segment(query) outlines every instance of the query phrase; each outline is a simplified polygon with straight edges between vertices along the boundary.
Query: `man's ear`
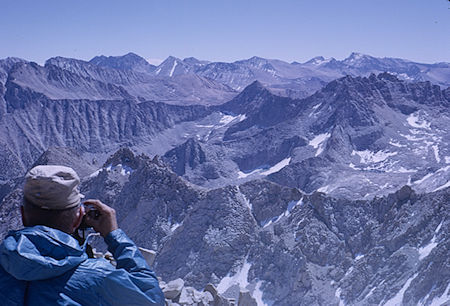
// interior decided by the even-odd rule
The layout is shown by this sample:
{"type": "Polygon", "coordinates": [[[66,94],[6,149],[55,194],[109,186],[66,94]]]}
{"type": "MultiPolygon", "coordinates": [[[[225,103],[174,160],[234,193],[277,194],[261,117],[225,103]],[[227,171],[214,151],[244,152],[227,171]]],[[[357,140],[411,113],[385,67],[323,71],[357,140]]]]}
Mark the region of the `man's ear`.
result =
{"type": "Polygon", "coordinates": [[[85,211],[83,205],[80,205],[78,210],[77,211],[77,216],[73,225],[72,232],[73,233],[80,225],[82,221],[85,214],[85,211]]]}
{"type": "Polygon", "coordinates": [[[25,214],[24,206],[20,206],[20,210],[21,214],[22,222],[25,227],[27,226],[27,222],[25,214]]]}

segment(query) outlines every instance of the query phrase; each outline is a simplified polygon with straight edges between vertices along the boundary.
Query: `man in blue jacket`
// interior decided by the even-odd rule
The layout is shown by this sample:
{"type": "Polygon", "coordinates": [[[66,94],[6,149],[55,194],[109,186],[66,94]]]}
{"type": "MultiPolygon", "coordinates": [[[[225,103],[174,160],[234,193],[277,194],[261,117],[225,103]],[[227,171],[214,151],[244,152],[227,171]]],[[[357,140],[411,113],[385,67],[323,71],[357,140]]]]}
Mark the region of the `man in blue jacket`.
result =
{"type": "Polygon", "coordinates": [[[118,226],[115,211],[111,208],[97,200],[88,200],[81,204],[81,195],[78,189],[80,179],[73,169],[61,166],[38,166],[27,172],[24,190],[24,202],[21,210],[24,229],[10,232],[0,246],[0,305],[164,305],[164,297],[155,274],[150,268],[136,246],[118,226]],[[71,236],[85,217],[86,224],[91,227],[103,237],[117,263],[116,268],[103,258],[97,259],[87,257],[85,246],[80,246],[77,240],[71,236]],[[85,213],[84,204],[98,211],[97,216],[85,213]]]}

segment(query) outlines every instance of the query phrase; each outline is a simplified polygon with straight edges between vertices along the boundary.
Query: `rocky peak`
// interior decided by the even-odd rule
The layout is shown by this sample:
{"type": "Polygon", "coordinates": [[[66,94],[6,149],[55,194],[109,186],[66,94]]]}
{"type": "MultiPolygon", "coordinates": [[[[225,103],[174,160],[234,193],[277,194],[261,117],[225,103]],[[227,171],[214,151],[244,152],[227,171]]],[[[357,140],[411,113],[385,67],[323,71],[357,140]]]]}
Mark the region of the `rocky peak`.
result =
{"type": "Polygon", "coordinates": [[[134,170],[138,168],[142,158],[135,155],[132,150],[127,147],[122,147],[108,159],[105,163],[103,167],[105,168],[110,167],[114,167],[120,165],[124,168],[130,168],[134,170]]]}
{"type": "Polygon", "coordinates": [[[344,99],[358,101],[363,104],[367,104],[373,102],[383,102],[384,100],[388,101],[392,100],[391,89],[400,85],[405,87],[406,83],[398,78],[394,75],[386,72],[377,75],[373,74],[367,77],[362,77],[360,76],[356,77],[348,75],[328,83],[322,91],[322,92],[331,94],[335,97],[339,97],[340,100],[344,99]]]}
{"type": "Polygon", "coordinates": [[[219,106],[219,108],[225,111],[230,111],[236,114],[244,114],[248,112],[254,111],[262,102],[267,100],[267,98],[274,95],[268,90],[258,81],[255,81],[249,85],[237,96],[231,101],[219,106]]]}
{"type": "Polygon", "coordinates": [[[203,60],[200,60],[194,57],[187,57],[189,58],[184,58],[183,61],[186,64],[190,66],[202,66],[207,64],[211,62],[203,60]]]}
{"type": "Polygon", "coordinates": [[[174,172],[181,176],[186,173],[186,167],[188,166],[192,169],[206,161],[206,157],[204,152],[200,144],[193,138],[189,138],[186,142],[169,151],[164,155],[164,159],[171,167],[174,172]]]}
{"type": "Polygon", "coordinates": [[[121,56],[97,56],[90,60],[89,63],[99,66],[121,70],[129,70],[137,72],[146,73],[152,73],[156,68],[155,66],[148,63],[145,59],[138,55],[134,53],[130,52],[125,55],[121,56]]]}
{"type": "Polygon", "coordinates": [[[259,68],[269,63],[267,59],[256,56],[254,56],[246,60],[238,61],[235,63],[240,63],[247,64],[256,68],[259,68]]]}
{"type": "Polygon", "coordinates": [[[383,121],[383,116],[377,114],[377,109],[385,107],[393,100],[393,96],[391,82],[383,78],[395,78],[395,76],[387,76],[378,78],[373,75],[369,77],[353,77],[348,75],[344,77],[331,82],[322,90],[311,97],[314,100],[319,99],[314,104],[322,103],[320,109],[327,109],[327,112],[319,112],[316,122],[313,124],[317,130],[328,130],[338,124],[344,127],[363,127],[374,126],[379,122],[383,121]]]}
{"type": "Polygon", "coordinates": [[[159,68],[166,66],[171,66],[175,63],[177,63],[177,64],[182,62],[182,60],[176,57],[172,56],[168,56],[158,67],[159,68]]]}
{"type": "Polygon", "coordinates": [[[376,88],[373,84],[378,80],[374,80],[366,77],[353,77],[348,75],[341,78],[333,81],[326,85],[322,92],[326,94],[331,94],[334,100],[345,102],[346,101],[358,101],[363,104],[367,104],[367,98],[373,98],[375,94],[376,88]]]}
{"type": "Polygon", "coordinates": [[[330,62],[333,58],[327,59],[326,59],[322,56],[318,56],[309,60],[304,63],[306,65],[319,65],[330,62]]]}
{"type": "Polygon", "coordinates": [[[153,72],[159,76],[171,77],[188,73],[190,71],[190,67],[180,59],[173,56],[169,56],[166,60],[163,61],[160,65],[155,68],[157,69],[153,72]]]}
{"type": "Polygon", "coordinates": [[[357,65],[371,60],[374,59],[373,57],[356,52],[352,52],[347,58],[343,60],[343,63],[349,65],[357,65]]]}
{"type": "Polygon", "coordinates": [[[0,82],[5,82],[7,77],[7,75],[12,68],[12,67],[18,63],[24,63],[28,62],[24,60],[19,58],[13,57],[8,57],[5,59],[1,59],[0,62],[0,82]]]}
{"type": "Polygon", "coordinates": [[[262,83],[257,80],[256,80],[246,87],[242,93],[243,94],[247,94],[258,93],[262,91],[268,91],[262,83]]]}
{"type": "Polygon", "coordinates": [[[59,56],[55,57],[50,58],[46,61],[44,66],[54,65],[55,66],[60,67],[58,68],[69,69],[70,71],[70,68],[79,67],[84,65],[88,65],[89,63],[85,61],[71,58],[67,58],[59,56]]]}

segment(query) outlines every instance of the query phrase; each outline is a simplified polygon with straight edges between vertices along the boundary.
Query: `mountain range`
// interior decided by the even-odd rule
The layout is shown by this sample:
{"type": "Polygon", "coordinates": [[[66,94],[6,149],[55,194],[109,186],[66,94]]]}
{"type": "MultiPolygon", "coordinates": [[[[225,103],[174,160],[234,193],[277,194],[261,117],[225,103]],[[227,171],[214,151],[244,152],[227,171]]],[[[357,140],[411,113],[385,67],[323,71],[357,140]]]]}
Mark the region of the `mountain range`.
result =
{"type": "Polygon", "coordinates": [[[369,305],[380,304],[431,305],[448,299],[450,278],[446,273],[449,242],[447,238],[450,177],[450,63],[422,64],[401,59],[377,58],[356,53],[341,61],[316,57],[304,63],[290,63],[256,57],[231,63],[220,63],[188,58],[181,60],[171,56],[156,67],[133,53],[117,57],[98,56],[89,61],[57,57],[47,60],[44,66],[17,58],[0,59],[0,235],[20,225],[17,209],[20,204],[22,177],[35,164],[63,164],[73,167],[83,179],[83,194],[103,200],[116,209],[120,225],[141,246],[159,251],[154,268],[166,282],[180,277],[190,286],[200,289],[212,282],[225,297],[237,298],[241,289],[249,290],[259,304],[278,305],[369,305]]]}

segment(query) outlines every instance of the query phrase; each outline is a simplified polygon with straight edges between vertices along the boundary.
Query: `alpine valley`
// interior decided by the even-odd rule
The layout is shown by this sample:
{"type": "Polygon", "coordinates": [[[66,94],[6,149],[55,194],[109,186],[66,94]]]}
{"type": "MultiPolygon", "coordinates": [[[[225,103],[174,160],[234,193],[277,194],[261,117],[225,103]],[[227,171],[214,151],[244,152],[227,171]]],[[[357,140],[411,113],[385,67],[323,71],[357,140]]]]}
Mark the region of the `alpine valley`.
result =
{"type": "Polygon", "coordinates": [[[233,305],[232,298],[237,305],[450,305],[450,63],[423,64],[395,58],[377,58],[355,52],[343,60],[316,57],[304,63],[292,62],[255,57],[230,63],[170,57],[156,67],[136,54],[130,53],[123,56],[98,56],[89,61],[58,57],[47,60],[44,66],[18,58],[0,59],[0,239],[10,230],[21,227],[19,211],[24,173],[36,164],[61,164],[73,167],[82,178],[82,192],[89,198],[97,198],[116,209],[120,226],[140,246],[157,251],[154,268],[161,278],[168,305],[233,305]],[[218,292],[213,301],[205,302],[204,288],[218,292]]]}

